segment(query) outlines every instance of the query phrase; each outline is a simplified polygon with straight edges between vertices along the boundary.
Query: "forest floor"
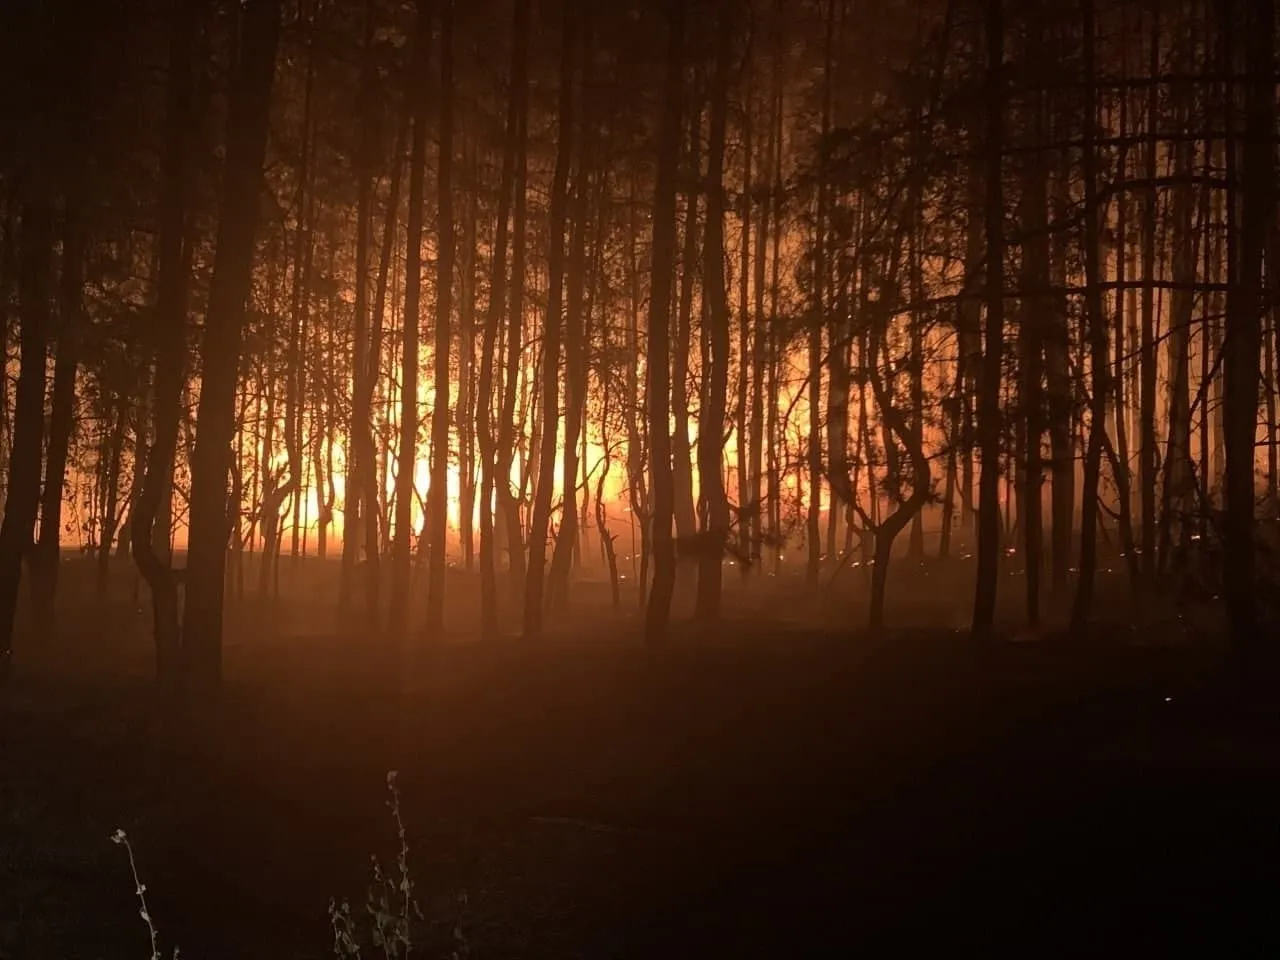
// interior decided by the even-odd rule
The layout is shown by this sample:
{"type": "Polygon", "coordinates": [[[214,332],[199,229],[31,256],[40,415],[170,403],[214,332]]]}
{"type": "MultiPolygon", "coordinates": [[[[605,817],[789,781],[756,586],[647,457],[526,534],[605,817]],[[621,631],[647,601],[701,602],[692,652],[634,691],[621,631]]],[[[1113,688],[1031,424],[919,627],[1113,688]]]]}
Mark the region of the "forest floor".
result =
{"type": "Polygon", "coordinates": [[[326,909],[332,896],[363,912],[372,853],[393,868],[398,847],[386,795],[386,772],[399,771],[411,871],[426,918],[415,956],[449,957],[457,925],[475,958],[987,955],[991,956],[1142,955],[1197,946],[1220,956],[1277,956],[1280,934],[1274,918],[1280,887],[1280,712],[1276,701],[1223,685],[1210,652],[1133,641],[1133,631],[1101,631],[1088,643],[1004,643],[978,657],[953,628],[909,629],[876,646],[856,636],[749,615],[730,603],[732,617],[715,636],[683,627],[665,651],[643,650],[630,623],[601,615],[537,646],[451,643],[419,654],[408,668],[392,671],[357,633],[304,633],[248,641],[249,621],[231,627],[224,703],[197,728],[162,724],[146,676],[146,647],[133,639],[93,645],[68,625],[56,646],[29,657],[0,701],[0,958],[7,960],[122,960],[150,955],[125,852],[108,839],[117,826],[128,831],[163,945],[192,960],[300,960],[333,955],[326,909]]]}

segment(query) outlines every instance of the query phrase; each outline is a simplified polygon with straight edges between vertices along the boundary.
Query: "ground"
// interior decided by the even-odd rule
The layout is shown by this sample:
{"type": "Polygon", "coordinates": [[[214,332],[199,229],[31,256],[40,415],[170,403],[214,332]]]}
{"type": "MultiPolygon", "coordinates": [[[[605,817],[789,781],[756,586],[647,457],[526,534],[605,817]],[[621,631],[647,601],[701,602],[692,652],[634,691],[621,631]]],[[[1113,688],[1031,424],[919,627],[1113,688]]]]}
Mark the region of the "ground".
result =
{"type": "Polygon", "coordinates": [[[117,826],[130,835],[162,942],[197,960],[331,956],[327,907],[332,896],[362,911],[372,853],[392,865],[398,844],[386,802],[386,772],[398,770],[413,873],[426,918],[415,956],[449,956],[457,925],[474,957],[544,958],[978,954],[990,956],[1145,955],[1199,944],[1221,956],[1276,956],[1280,935],[1271,920],[1280,882],[1280,720],[1275,701],[1223,685],[1213,650],[1134,642],[1133,630],[1100,629],[1090,642],[1003,643],[978,656],[946,625],[891,634],[877,644],[853,631],[798,624],[742,594],[719,631],[682,628],[665,651],[644,650],[632,619],[594,608],[535,648],[513,640],[487,647],[456,637],[392,669],[366,635],[329,629],[254,631],[263,616],[248,606],[230,623],[225,702],[197,725],[163,722],[153,703],[144,626],[111,636],[64,626],[60,639],[24,656],[0,705],[0,959],[147,958],[149,949],[123,850],[108,841],[117,826]]]}

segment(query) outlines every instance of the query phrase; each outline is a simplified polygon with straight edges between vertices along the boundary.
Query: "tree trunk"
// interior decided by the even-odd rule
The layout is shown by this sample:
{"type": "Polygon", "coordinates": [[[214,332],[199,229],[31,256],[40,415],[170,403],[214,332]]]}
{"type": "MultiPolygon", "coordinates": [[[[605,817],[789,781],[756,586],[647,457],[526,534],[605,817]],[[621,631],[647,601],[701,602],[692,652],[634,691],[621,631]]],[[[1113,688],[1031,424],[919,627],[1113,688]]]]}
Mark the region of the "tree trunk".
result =
{"type": "MultiPolygon", "coordinates": [[[[1258,628],[1255,576],[1255,472],[1261,320],[1265,307],[1262,265],[1268,222],[1275,214],[1275,109],[1274,0],[1249,0],[1245,17],[1223,20],[1226,31],[1237,26],[1237,19],[1244,19],[1246,56],[1245,127],[1242,147],[1239,207],[1240,226],[1237,267],[1229,286],[1225,345],[1226,511],[1223,579],[1225,601],[1233,650],[1247,663],[1263,651],[1265,633],[1258,628]]],[[[1234,96],[1229,90],[1228,130],[1234,129],[1234,96]]]]}
{"type": "MultiPolygon", "coordinates": [[[[688,185],[685,203],[685,219],[680,269],[679,312],[677,316],[676,339],[671,359],[672,409],[674,424],[672,436],[672,465],[674,488],[675,530],[678,544],[692,543],[697,533],[697,518],[693,488],[692,448],[689,436],[689,360],[692,341],[693,296],[698,270],[699,221],[698,216],[701,172],[701,102],[690,111],[688,153],[685,160],[688,185]]],[[[686,581],[682,572],[680,582],[686,581]]]]}
{"type": "Polygon", "coordinates": [[[746,575],[750,553],[750,524],[743,508],[750,495],[748,424],[748,382],[752,353],[752,317],[750,293],[752,225],[751,218],[751,203],[753,144],[752,139],[752,95],[749,87],[744,93],[742,109],[743,167],[743,184],[740,213],[741,219],[738,321],[738,371],[735,410],[736,496],[738,507],[738,519],[736,552],[741,573],[746,575]]]}
{"type": "Polygon", "coordinates": [[[1091,606],[1096,572],[1096,553],[1099,513],[1099,482],[1103,447],[1107,442],[1105,425],[1110,365],[1106,322],[1103,315],[1100,270],[1100,211],[1097,196],[1095,138],[1097,95],[1094,56],[1094,0],[1083,0],[1083,65],[1087,90],[1082,149],[1082,174],[1084,182],[1084,218],[1085,320],[1089,334],[1092,386],[1090,405],[1090,426],[1082,489],[1080,571],[1071,618],[1072,631],[1078,634],[1086,626],[1091,606]]]}
{"type": "MultiPolygon", "coordinates": [[[[627,398],[627,453],[628,501],[633,532],[632,557],[632,575],[637,578],[638,605],[642,610],[646,605],[647,597],[649,545],[648,500],[644,471],[645,463],[642,404],[638,363],[627,363],[626,368],[627,398]],[[634,530],[638,520],[640,528],[640,570],[636,569],[634,530]]],[[[630,289],[626,346],[628,357],[639,357],[639,319],[641,298],[640,267],[638,252],[638,199],[636,195],[636,176],[630,180],[627,239],[627,258],[630,289]]]]}
{"type": "MultiPolygon", "coordinates": [[[[12,291],[17,271],[17,259],[18,211],[21,204],[21,196],[18,183],[9,184],[5,201],[4,239],[0,252],[0,476],[8,476],[11,432],[8,371],[9,345],[11,337],[11,311],[12,291]]],[[[7,490],[0,490],[0,511],[3,510],[7,490]]]]}
{"type": "Polygon", "coordinates": [[[707,302],[706,321],[709,325],[710,367],[702,370],[707,387],[707,401],[700,413],[698,444],[698,466],[701,495],[707,506],[707,533],[698,550],[698,584],[695,615],[705,623],[719,619],[723,571],[723,557],[729,532],[729,510],[723,475],[724,425],[727,411],[728,371],[730,360],[730,322],[725,277],[725,239],[724,234],[725,202],[723,177],[734,20],[731,0],[720,0],[717,19],[716,61],[711,106],[707,188],[707,218],[704,248],[703,286],[707,302]]]}
{"type": "MultiPolygon", "coordinates": [[[[1026,574],[1026,612],[1028,623],[1033,629],[1040,624],[1040,581],[1043,544],[1041,508],[1043,418],[1042,413],[1043,339],[1041,331],[1047,304],[1044,294],[1026,292],[1022,299],[1022,320],[1019,332],[1021,369],[1020,399],[1025,429],[1020,516],[1023,533],[1024,566],[1026,574]]],[[[1021,224],[1030,237],[1024,244],[1022,270],[1024,288],[1028,291],[1048,289],[1049,283],[1049,248],[1046,228],[1048,195],[1047,186],[1048,174],[1042,155],[1045,121],[1044,93],[1032,101],[1030,122],[1034,151],[1024,161],[1021,224]]],[[[1043,44],[1033,41],[1029,53],[1034,64],[1044,55],[1043,44]]]]}
{"type": "MultiPolygon", "coordinates": [[[[327,312],[327,342],[325,352],[325,397],[321,406],[322,418],[314,459],[317,494],[317,556],[322,561],[327,559],[328,530],[333,518],[336,496],[334,453],[337,400],[336,387],[336,335],[337,321],[336,296],[331,288],[327,312]]],[[[330,253],[329,276],[333,277],[333,252],[331,247],[330,253]]]]}
{"type": "Polygon", "coordinates": [[[516,403],[522,365],[526,242],[526,221],[528,77],[528,47],[530,0],[516,0],[513,40],[511,94],[508,112],[505,150],[512,152],[515,167],[512,188],[514,205],[512,216],[512,266],[502,406],[499,420],[495,461],[495,482],[497,506],[504,518],[509,560],[509,573],[513,596],[520,599],[526,574],[523,532],[518,501],[512,492],[511,476],[515,452],[516,403]]]}
{"type": "Polygon", "coordinates": [[[866,366],[867,377],[887,428],[891,432],[886,441],[895,444],[894,435],[905,444],[912,464],[912,494],[875,528],[875,546],[868,628],[875,635],[883,630],[887,580],[894,540],[921,510],[931,494],[931,472],[922,442],[918,441],[917,432],[895,403],[891,384],[885,385],[879,369],[882,339],[882,330],[887,318],[881,317],[872,320],[869,341],[869,354],[866,366]]]}
{"type": "MultiPolygon", "coordinates": [[[[974,494],[975,400],[977,396],[982,364],[981,316],[985,266],[983,188],[981,164],[975,160],[968,173],[966,205],[967,213],[964,296],[957,310],[957,330],[959,346],[958,368],[962,383],[959,431],[961,527],[971,536],[974,519],[974,494]]],[[[977,147],[979,139],[976,133],[971,138],[977,147]]]]}
{"type": "MultiPolygon", "coordinates": [[[[127,399],[122,395],[115,399],[115,412],[107,446],[107,461],[106,492],[101,521],[101,532],[97,557],[97,596],[100,601],[105,599],[109,586],[111,556],[119,519],[119,501],[121,464],[128,417],[127,399]]],[[[130,495],[136,495],[137,491],[133,490],[130,495]]]]}
{"type": "MultiPolygon", "coordinates": [[[[478,254],[476,240],[477,218],[477,191],[473,185],[466,189],[466,212],[464,217],[462,245],[463,263],[459,273],[460,288],[458,344],[458,393],[455,415],[458,440],[459,514],[459,541],[464,571],[473,570],[475,558],[475,406],[476,402],[474,374],[475,358],[476,268],[478,254]]],[[[477,181],[478,173],[473,148],[463,148],[464,158],[470,153],[469,163],[472,185],[477,181]]]]}
{"type": "MultiPolygon", "coordinates": [[[[745,523],[751,532],[745,557],[754,563],[762,557],[763,508],[762,487],[764,463],[765,379],[766,347],[768,335],[768,316],[765,309],[767,242],[770,230],[770,207],[767,188],[768,166],[775,150],[774,125],[770,122],[769,135],[760,176],[760,214],[755,233],[754,274],[754,324],[750,365],[750,415],[748,489],[740,494],[741,523],[745,523]]],[[[747,191],[746,203],[752,202],[751,190],[747,191]]],[[[776,405],[776,397],[771,401],[776,405]]]]}
{"type": "MultiPolygon", "coordinates": [[[[1159,84],[1151,82],[1148,93],[1145,174],[1148,184],[1143,193],[1142,217],[1143,271],[1140,359],[1140,445],[1139,478],[1142,518],[1141,526],[1142,574],[1149,584],[1156,571],[1156,502],[1158,453],[1155,416],[1156,412],[1157,366],[1155,339],[1156,318],[1155,301],[1158,196],[1155,184],[1157,170],[1159,106],[1159,84]]],[[[1160,30],[1159,5],[1152,5],[1149,47],[1149,75],[1154,78],[1160,73],[1160,30]]],[[[1088,535],[1084,519],[1082,515],[1082,535],[1088,535]]]]}
{"type": "Polygon", "coordinates": [[[52,246],[52,208],[47,177],[38,164],[34,164],[28,175],[21,217],[19,280],[20,340],[20,370],[16,390],[13,437],[4,517],[0,529],[0,679],[7,675],[23,560],[30,547],[39,504],[44,420],[46,332],[49,322],[50,281],[52,246]]]}
{"type": "Polygon", "coordinates": [[[1004,90],[1004,29],[1003,0],[988,0],[986,25],[987,55],[984,156],[986,166],[985,229],[987,251],[986,302],[987,311],[977,427],[981,448],[981,469],[979,496],[977,578],[972,633],[980,642],[989,639],[993,630],[998,582],[1000,543],[999,495],[1000,413],[1004,303],[1003,299],[1004,273],[1003,205],[1002,174],[1004,90]]]}
{"type": "MultiPolygon", "coordinates": [[[[563,319],[565,256],[565,226],[569,173],[573,154],[574,118],[574,84],[577,13],[571,3],[566,3],[561,38],[557,150],[550,206],[547,312],[544,321],[541,368],[542,398],[539,467],[535,488],[524,602],[524,635],[527,640],[540,640],[542,631],[546,547],[552,507],[559,424],[559,367],[563,319]]],[[[565,499],[573,499],[572,489],[564,491],[565,499]]]]}
{"type": "MultiPolygon", "coordinates": [[[[1068,312],[1064,297],[1055,296],[1044,336],[1048,424],[1051,465],[1051,533],[1050,564],[1052,596],[1059,601],[1066,599],[1074,536],[1075,458],[1072,423],[1074,404],[1070,364],[1071,341],[1068,312]]],[[[1056,290],[1065,287],[1068,250],[1067,238],[1060,236],[1050,244],[1050,283],[1056,290]]],[[[1068,172],[1060,169],[1054,173],[1052,208],[1053,220],[1059,220],[1068,213],[1069,197],[1068,172]]]]}
{"type": "Polygon", "coordinates": [[[808,349],[807,384],[808,415],[806,544],[807,548],[806,579],[810,585],[816,585],[819,575],[821,556],[820,524],[823,465],[820,416],[821,405],[822,333],[827,319],[826,306],[828,183],[828,141],[830,133],[833,78],[835,0],[827,0],[822,88],[823,92],[818,160],[814,258],[813,297],[809,307],[807,338],[808,349]]]}
{"type": "Polygon", "coordinates": [[[392,634],[402,640],[408,636],[412,563],[411,549],[413,496],[418,434],[418,387],[421,262],[429,80],[428,62],[431,37],[430,12],[425,0],[420,0],[409,87],[412,132],[410,149],[405,274],[405,293],[402,340],[400,430],[396,482],[393,556],[389,627],[392,634]]]}
{"type": "MultiPolygon", "coordinates": [[[[40,632],[48,635],[54,631],[55,599],[60,563],[60,542],[66,473],[71,436],[74,430],[75,396],[81,328],[83,321],[83,287],[84,247],[82,198],[76,196],[82,189],[77,183],[66,198],[59,297],[59,321],[48,439],[45,454],[45,475],[42,490],[38,538],[31,559],[30,568],[35,619],[40,632]]],[[[82,171],[74,175],[78,181],[83,175],[82,171]]]]}
{"type": "Polygon", "coordinates": [[[357,98],[358,126],[355,171],[357,186],[354,315],[352,332],[351,373],[352,403],[347,441],[344,446],[345,472],[343,499],[343,551],[338,603],[342,614],[348,614],[360,564],[359,556],[362,524],[370,519],[363,516],[364,470],[373,471],[373,463],[365,460],[368,429],[368,409],[362,409],[365,378],[368,372],[368,335],[369,251],[373,194],[372,171],[373,162],[372,103],[375,74],[373,47],[375,32],[374,1],[366,0],[362,46],[362,61],[357,98]]]}
{"type": "Polygon", "coordinates": [[[675,213],[683,105],[685,36],[684,5],[680,0],[667,0],[668,43],[654,200],[651,284],[649,315],[648,388],[650,467],[653,502],[652,541],[654,581],[645,616],[645,636],[650,645],[666,640],[675,581],[675,556],[672,528],[674,517],[674,487],[669,426],[671,394],[670,357],[670,308],[674,273],[675,213]]]}
{"type": "Polygon", "coordinates": [[[777,147],[775,151],[771,200],[774,205],[772,220],[774,224],[770,277],[770,325],[767,350],[769,382],[768,395],[771,399],[766,424],[768,455],[767,478],[769,529],[774,548],[773,575],[779,574],[784,543],[781,520],[781,489],[782,475],[780,458],[779,411],[778,397],[781,372],[782,351],[779,319],[782,223],[782,213],[784,201],[782,173],[783,131],[783,89],[779,74],[780,54],[775,63],[774,137],[777,147]]]}
{"type": "Polygon", "coordinates": [[[88,157],[85,146],[91,135],[90,78],[96,33],[95,13],[89,13],[90,21],[77,20],[62,27],[57,58],[64,61],[62,71],[69,79],[62,92],[63,102],[46,122],[53,124],[64,147],[61,156],[52,158],[61,169],[63,214],[56,355],[37,542],[29,560],[36,628],[46,635],[54,633],[55,599],[59,572],[63,501],[70,443],[74,429],[76,386],[84,321],[84,284],[88,157]]]}
{"type": "MultiPolygon", "coordinates": [[[[1129,197],[1121,190],[1117,198],[1116,259],[1116,284],[1114,323],[1115,344],[1113,369],[1115,441],[1112,464],[1119,506],[1119,524],[1122,549],[1129,572],[1131,589],[1136,591],[1140,584],[1140,571],[1132,523],[1131,467],[1128,424],[1129,406],[1125,370],[1127,359],[1126,329],[1134,322],[1131,310],[1126,311],[1126,305],[1132,306],[1134,291],[1126,290],[1127,266],[1130,256],[1128,233],[1129,197]]],[[[1120,94],[1118,126],[1121,139],[1128,137],[1128,90],[1120,94]]],[[[1128,175],[1128,147],[1123,142],[1118,151],[1117,178],[1123,182],[1128,175]]],[[[1121,76],[1128,77],[1126,35],[1121,34],[1121,76]]]]}
{"type": "MultiPolygon", "coordinates": [[[[1170,327],[1168,345],[1169,388],[1167,409],[1169,430],[1162,474],[1159,532],[1158,572],[1167,572],[1172,558],[1174,517],[1179,517],[1179,541],[1184,544],[1189,531],[1186,521],[1190,511],[1192,490],[1189,376],[1190,338],[1194,307],[1196,275],[1195,235],[1191,178],[1194,172],[1194,142],[1183,140],[1174,145],[1174,177],[1181,182],[1174,188],[1170,221],[1173,233],[1172,277],[1175,287],[1171,294],[1170,327]]],[[[1189,113],[1185,104],[1179,104],[1178,116],[1184,125],[1189,113]]]]}
{"type": "Polygon", "coordinates": [[[388,288],[393,248],[396,242],[396,225],[408,127],[408,112],[404,111],[399,122],[392,155],[390,182],[364,369],[356,381],[353,422],[354,438],[360,470],[360,532],[364,538],[363,587],[366,610],[365,628],[377,633],[381,622],[381,541],[378,526],[389,527],[389,516],[383,508],[386,496],[387,446],[378,452],[373,437],[373,417],[375,392],[382,380],[381,364],[388,288]]]}
{"type": "Polygon", "coordinates": [[[313,127],[312,110],[315,64],[311,47],[313,29],[308,27],[306,46],[307,65],[303,104],[302,148],[297,172],[298,186],[293,261],[294,272],[288,362],[285,428],[290,479],[289,490],[292,514],[291,557],[295,564],[299,561],[302,526],[302,501],[308,489],[304,483],[303,422],[306,403],[306,368],[304,346],[308,333],[313,257],[313,192],[311,188],[313,127]]]}
{"type": "MultiPolygon", "coordinates": [[[[516,85],[524,83],[518,56],[524,38],[513,31],[512,43],[511,87],[508,102],[488,308],[482,344],[482,358],[478,388],[477,433],[481,454],[479,559],[481,584],[481,637],[486,640],[496,639],[499,631],[494,518],[495,498],[499,508],[503,505],[501,493],[494,489],[499,486],[509,489],[510,477],[495,473],[495,460],[498,456],[497,443],[493,433],[491,395],[500,324],[506,300],[508,236],[516,151],[520,119],[518,114],[520,95],[516,85]]],[[[527,32],[528,0],[516,0],[513,30],[527,32]]],[[[504,386],[504,397],[508,386],[514,399],[517,371],[510,367],[504,386]]],[[[519,335],[508,332],[508,339],[519,343],[519,335]]]]}
{"type": "Polygon", "coordinates": [[[228,533],[227,477],[231,465],[230,446],[236,430],[235,399],[246,305],[249,292],[259,213],[272,87],[281,16],[281,0],[248,0],[243,19],[238,66],[230,98],[220,223],[201,354],[203,363],[192,478],[186,602],[183,626],[185,678],[196,692],[211,692],[221,682],[224,579],[228,533]]]}
{"type": "MultiPolygon", "coordinates": [[[[593,89],[588,57],[583,56],[583,120],[577,146],[577,164],[572,215],[572,238],[567,271],[567,294],[564,337],[565,354],[564,391],[564,440],[562,458],[562,515],[554,546],[550,575],[550,603],[553,609],[564,610],[568,603],[570,574],[575,547],[585,515],[580,516],[576,493],[580,466],[580,442],[585,436],[583,424],[588,383],[587,348],[584,320],[584,289],[586,269],[586,244],[592,156],[588,139],[592,121],[585,92],[593,89]]],[[[588,11],[584,10],[580,16],[586,21],[580,24],[584,53],[590,50],[592,38],[588,11]]]]}
{"type": "Polygon", "coordinates": [[[430,482],[426,527],[429,553],[426,631],[429,638],[437,641],[442,636],[446,569],[447,489],[449,447],[450,355],[455,249],[455,230],[453,221],[452,190],[454,103],[454,0],[442,0],[439,6],[441,13],[441,59],[437,223],[438,244],[436,320],[434,352],[434,389],[431,440],[430,482]]]}

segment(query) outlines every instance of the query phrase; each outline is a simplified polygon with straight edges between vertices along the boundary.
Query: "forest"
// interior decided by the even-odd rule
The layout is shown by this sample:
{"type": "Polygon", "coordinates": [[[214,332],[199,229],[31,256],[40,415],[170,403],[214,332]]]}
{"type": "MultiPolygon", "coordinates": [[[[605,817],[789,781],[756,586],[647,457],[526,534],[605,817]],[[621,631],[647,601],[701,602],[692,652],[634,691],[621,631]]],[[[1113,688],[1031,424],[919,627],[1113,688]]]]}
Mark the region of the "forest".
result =
{"type": "MultiPolygon", "coordinates": [[[[13,0],[0,13],[0,702],[0,803],[33,805],[35,827],[0,823],[0,838],[53,836],[81,812],[38,800],[98,776],[118,809],[204,811],[204,850],[231,833],[213,798],[256,783],[268,831],[324,775],[374,798],[387,770],[405,768],[407,789],[448,796],[406,801],[406,812],[484,806],[520,779],[524,815],[588,787],[585,809],[621,804],[646,823],[699,810],[727,831],[723,791],[754,783],[761,811],[800,802],[752,767],[750,743],[813,800],[876,751],[805,724],[855,725],[882,707],[903,721],[878,747],[934,769],[966,737],[1001,746],[977,766],[1024,763],[1011,729],[1061,723],[1094,748],[1104,722],[1054,713],[1095,694],[1150,734],[1119,702],[1172,703],[1166,687],[1202,689],[1218,722],[1245,684],[1276,676],[1280,599],[1280,217],[1275,0],[305,0],[13,0]],[[626,794],[632,773],[605,764],[611,741],[651,777],[688,778],[689,806],[626,794]],[[755,718],[750,702],[782,710],[778,727],[755,718]],[[429,717],[462,734],[415,734],[429,717]]],[[[53,949],[18,921],[0,925],[0,956],[79,956],[70,939],[53,949]]],[[[560,955],[527,929],[503,915],[491,954],[560,955]]],[[[177,903],[178,928],[217,946],[216,922],[177,903]]],[[[322,833],[367,800],[298,818],[322,833]]],[[[192,863],[177,840],[160,875],[177,883],[192,863]]],[[[158,838],[191,830],[159,813],[158,838]]],[[[671,926],[689,949],[700,920],[671,926]]],[[[463,842],[432,820],[434,843],[463,842]]]]}

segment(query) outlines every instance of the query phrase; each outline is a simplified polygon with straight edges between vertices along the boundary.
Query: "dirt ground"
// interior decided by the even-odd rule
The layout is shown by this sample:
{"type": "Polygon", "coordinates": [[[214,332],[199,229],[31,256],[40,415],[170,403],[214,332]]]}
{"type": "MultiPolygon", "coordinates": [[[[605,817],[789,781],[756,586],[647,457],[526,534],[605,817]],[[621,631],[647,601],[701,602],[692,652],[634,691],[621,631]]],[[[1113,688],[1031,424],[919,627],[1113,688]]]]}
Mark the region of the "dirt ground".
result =
{"type": "Polygon", "coordinates": [[[130,835],[163,946],[195,960],[330,957],[329,898],[363,909],[372,853],[393,865],[398,844],[386,800],[386,772],[398,770],[414,880],[425,915],[414,956],[450,956],[458,928],[473,958],[925,955],[924,951],[996,956],[1143,955],[1197,944],[1220,956],[1276,956],[1280,935],[1272,920],[1280,882],[1280,716],[1276,701],[1222,686],[1212,653],[1129,627],[1101,627],[1090,643],[1009,642],[977,657],[927,587],[906,584],[890,609],[929,616],[879,643],[794,612],[820,605],[738,589],[721,631],[681,628],[666,651],[644,650],[632,616],[614,617],[597,596],[542,645],[468,643],[463,632],[394,669],[367,635],[336,627],[315,599],[293,605],[287,629],[247,602],[230,617],[225,702],[197,725],[162,723],[152,697],[145,623],[122,588],[111,612],[66,617],[54,644],[24,653],[0,704],[0,959],[147,958],[149,950],[124,851],[108,841],[117,826],[130,835]]]}

